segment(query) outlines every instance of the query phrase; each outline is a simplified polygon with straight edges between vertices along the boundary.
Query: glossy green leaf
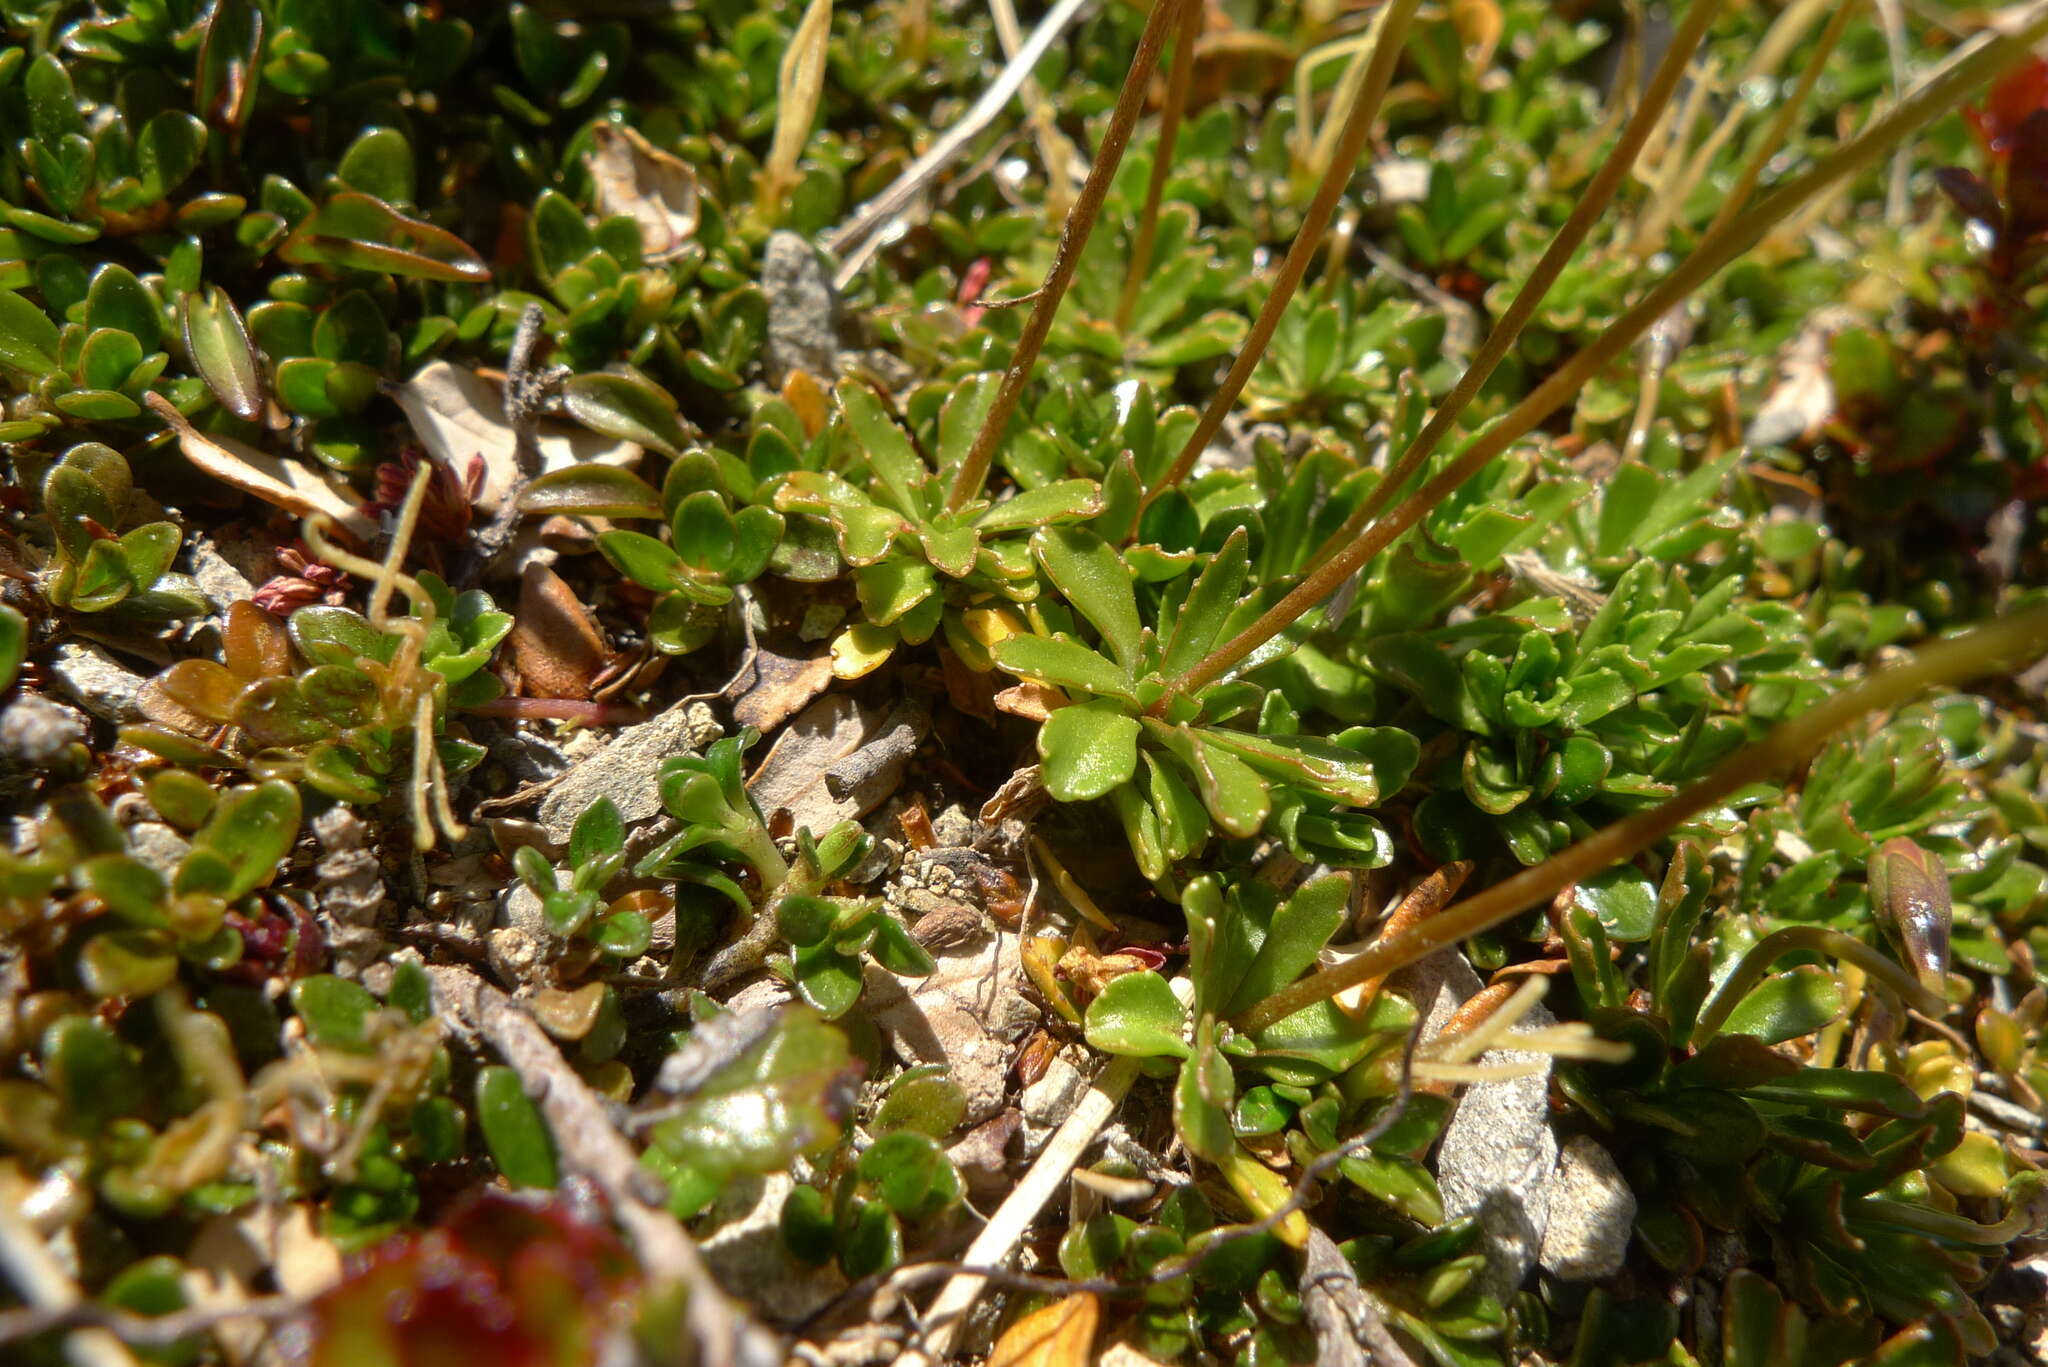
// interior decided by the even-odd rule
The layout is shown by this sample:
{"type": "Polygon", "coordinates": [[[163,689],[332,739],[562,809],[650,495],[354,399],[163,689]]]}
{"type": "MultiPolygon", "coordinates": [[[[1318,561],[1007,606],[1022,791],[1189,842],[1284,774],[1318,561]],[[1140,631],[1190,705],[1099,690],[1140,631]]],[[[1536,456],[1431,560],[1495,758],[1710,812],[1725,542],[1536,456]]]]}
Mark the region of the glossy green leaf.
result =
{"type": "Polygon", "coordinates": [[[1000,640],[991,652],[1001,667],[1021,676],[1067,688],[1127,699],[1132,698],[1130,679],[1113,662],[1085,646],[1066,638],[1017,635],[1000,640]]]}
{"type": "Polygon", "coordinates": [[[1141,629],[1129,571],[1115,551],[1096,534],[1081,528],[1047,527],[1033,536],[1033,553],[1067,602],[1095,628],[1125,674],[1134,675],[1138,667],[1141,629]]]}
{"type": "Polygon", "coordinates": [[[218,285],[209,285],[203,294],[188,294],[182,299],[181,324],[186,350],[201,377],[224,408],[245,421],[255,421],[264,410],[265,388],[250,336],[232,300],[218,285]]]}
{"type": "Polygon", "coordinates": [[[1165,978],[1148,970],[1121,975],[1111,980],[1088,1006],[1083,1021],[1088,1044],[1107,1053],[1143,1057],[1189,1057],[1191,1051],[1183,1038],[1188,1013],[1165,978]]]}
{"type": "Polygon", "coordinates": [[[671,457],[679,457],[691,444],[672,396],[663,388],[640,376],[614,372],[596,372],[572,377],[562,388],[563,403],[572,417],[595,432],[651,448],[671,457]]]}
{"type": "Polygon", "coordinates": [[[663,514],[660,495],[651,485],[623,468],[594,462],[585,462],[541,474],[529,483],[520,494],[520,511],[536,515],[561,514],[630,518],[660,518],[663,514]]]}
{"type": "Polygon", "coordinates": [[[369,1047],[368,1021],[379,1005],[374,997],[357,982],[326,974],[299,979],[291,985],[290,996],[293,1009],[304,1023],[308,1037],[316,1046],[359,1051],[369,1047]]]}
{"type": "Polygon", "coordinates": [[[479,1070],[476,1091],[476,1117],[495,1166],[513,1187],[553,1188],[559,1182],[559,1166],[554,1141],[535,1102],[527,1096],[518,1075],[508,1067],[492,1065],[479,1070]]]}
{"type": "Polygon", "coordinates": [[[337,194],[309,215],[276,251],[280,259],[294,264],[334,266],[453,283],[489,281],[491,271],[472,247],[444,229],[405,216],[387,204],[361,192],[347,191],[337,194]]]}
{"type": "Polygon", "coordinates": [[[1038,745],[1044,786],[1058,801],[1075,802],[1101,797],[1133,778],[1138,762],[1137,740],[1140,728],[1137,720],[1112,700],[1094,700],[1056,709],[1039,730],[1038,745]]]}

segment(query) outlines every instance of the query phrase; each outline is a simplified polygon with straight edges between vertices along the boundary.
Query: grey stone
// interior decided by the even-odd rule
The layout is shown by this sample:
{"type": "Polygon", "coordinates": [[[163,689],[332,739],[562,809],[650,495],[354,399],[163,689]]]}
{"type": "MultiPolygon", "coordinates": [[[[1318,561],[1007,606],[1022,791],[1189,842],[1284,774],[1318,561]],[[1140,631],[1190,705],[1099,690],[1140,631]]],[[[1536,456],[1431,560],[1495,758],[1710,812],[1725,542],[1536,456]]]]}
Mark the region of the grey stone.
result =
{"type": "Polygon", "coordinates": [[[1037,1016],[1019,990],[1021,967],[1018,936],[1000,932],[972,952],[938,957],[936,971],[924,978],[900,977],[872,963],[866,968],[866,992],[860,1008],[883,1033],[904,1064],[945,1063],[967,1098],[966,1124],[976,1124],[999,1113],[1006,1101],[1015,1032],[1037,1016]]]}
{"type": "Polygon", "coordinates": [[[716,1227],[698,1241],[703,1258],[721,1285],[731,1294],[749,1303],[765,1320],[785,1327],[808,1319],[843,1291],[846,1283],[836,1268],[814,1269],[798,1263],[789,1252],[781,1234],[780,1219],[783,1204],[796,1184],[788,1174],[779,1173],[761,1177],[741,1177],[727,1184],[705,1218],[716,1227]]]}
{"type": "Polygon", "coordinates": [[[56,646],[47,657],[50,674],[62,691],[96,717],[121,725],[142,719],[137,699],[145,678],[121,664],[105,649],[89,642],[73,641],[56,646]]]}
{"type": "Polygon", "coordinates": [[[0,757],[25,769],[44,769],[63,759],[70,747],[85,738],[89,729],[85,717],[75,709],[31,693],[25,693],[0,711],[0,757]]]}
{"type": "Polygon", "coordinates": [[[768,324],[766,359],[770,380],[778,386],[792,370],[804,371],[828,383],[837,373],[839,351],[838,306],[828,273],[811,245],[795,232],[777,231],[767,241],[761,285],[767,302],[768,324]]]}
{"type": "Polygon", "coordinates": [[[159,821],[143,821],[128,827],[126,834],[129,854],[168,880],[173,878],[190,848],[189,843],[170,826],[159,821]]]}
{"type": "Polygon", "coordinates": [[[678,703],[646,722],[622,730],[609,744],[575,765],[543,800],[538,817],[552,842],[566,842],[577,817],[601,796],[611,798],[627,826],[660,814],[657,777],[661,763],[670,756],[691,752],[688,704],[678,703]]]}
{"type": "Polygon", "coordinates": [[[256,585],[222,550],[211,538],[201,535],[193,538],[190,544],[192,576],[202,594],[217,612],[225,613],[232,603],[252,599],[256,585]]]}
{"type": "MultiPolygon", "coordinates": [[[[1484,1287],[1504,1302],[1514,1294],[1536,1262],[1548,1223],[1550,1179],[1559,1150],[1548,1120],[1549,1056],[1496,1048],[1475,1061],[1494,1064],[1540,1063],[1542,1070],[1520,1078],[1467,1084],[1440,1140],[1436,1156],[1439,1187],[1447,1217],[1478,1216],[1487,1254],[1484,1287]]],[[[1460,953],[1445,950],[1411,967],[1391,985],[1408,988],[1425,1015],[1423,1039],[1430,1038],[1456,1008],[1482,985],[1460,953]]],[[[1537,1006],[1522,1022],[1532,1028],[1556,1023],[1548,1012],[1537,1006]]]]}
{"type": "Polygon", "coordinates": [[[1574,1136],[1564,1147],[1548,1191],[1548,1221],[1541,1244],[1540,1263],[1549,1273],[1566,1280],[1594,1280],[1615,1274],[1624,1261],[1637,1209],[1637,1200],[1609,1152],[1589,1136],[1574,1136]]]}
{"type": "Polygon", "coordinates": [[[1026,1149],[1035,1151],[1056,1127],[1067,1118],[1088,1088],[1091,1076],[1078,1049],[1068,1047],[1056,1054],[1042,1075],[1022,1092],[1020,1106],[1031,1129],[1027,1131],[1026,1149]]]}

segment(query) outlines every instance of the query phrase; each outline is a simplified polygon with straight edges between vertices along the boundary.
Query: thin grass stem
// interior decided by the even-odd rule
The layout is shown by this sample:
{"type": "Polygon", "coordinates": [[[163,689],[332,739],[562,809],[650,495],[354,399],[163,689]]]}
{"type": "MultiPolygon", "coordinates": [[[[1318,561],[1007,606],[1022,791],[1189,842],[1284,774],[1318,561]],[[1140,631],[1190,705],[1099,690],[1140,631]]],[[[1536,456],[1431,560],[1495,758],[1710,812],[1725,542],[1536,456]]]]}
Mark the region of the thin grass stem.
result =
{"type": "Polygon", "coordinates": [[[1642,97],[1591,182],[1454,387],[1355,514],[1309,560],[1310,567],[1319,566],[1362,532],[1435,450],[1519,338],[1524,327],[1604,213],[1674,95],[1693,54],[1722,8],[1723,0],[1696,0],[1671,39],[1642,97]]]}
{"type": "Polygon", "coordinates": [[[1156,238],[1158,217],[1191,84],[1195,40],[1202,24],[1203,0],[1179,0],[1179,22],[1155,153],[1127,274],[1114,318],[1119,334],[1127,333],[1136,302],[1149,271],[1156,238]]]}
{"type": "Polygon", "coordinates": [[[1354,171],[1377,115],[1419,0],[1391,0],[1363,87],[1349,111],[1334,154],[1259,313],[1228,374],[1213,395],[1189,439],[1171,467],[1147,488],[1146,504],[1182,480],[1213,439],[1256,368],[1329,225],[1338,200],[1354,171]]]}
{"type": "Polygon", "coordinates": [[[1769,162],[1784,144],[1794,122],[1802,111],[1826,63],[1858,9],[1854,0],[1846,0],[1836,8],[1823,29],[1793,90],[1776,111],[1761,141],[1751,154],[1707,229],[1709,236],[1721,229],[1748,202],[1769,162]]]}
{"type": "Polygon", "coordinates": [[[1072,278],[1139,115],[1160,56],[1169,22],[1178,11],[1176,0],[1154,0],[1112,116],[1083,187],[1065,222],[1054,258],[986,418],[957,474],[948,496],[947,509],[954,512],[979,494],[1001,441],[1072,278]]]}
{"type": "Polygon", "coordinates": [[[2033,658],[2048,642],[2048,608],[2037,608],[1924,647],[1910,659],[1870,674],[1728,757],[1704,777],[1658,807],[1623,818],[1549,858],[1338,965],[1314,973],[1263,999],[1232,1022],[1242,1032],[1255,1032],[1359,983],[1388,973],[1548,901],[1564,889],[1634,856],[1694,817],[1743,789],[1803,760],[1831,735],[1866,713],[1890,709],[1932,686],[1951,685],[2033,658]]]}
{"type": "Polygon", "coordinates": [[[1964,97],[2031,52],[2031,44],[2048,34],[2048,6],[2043,6],[2024,24],[1958,63],[1860,134],[1709,236],[1598,337],[1488,428],[1455,460],[1238,635],[1167,686],[1155,714],[1176,694],[1192,694],[1218,679],[1308,612],[1476,473],[1573,398],[1587,382],[1631,346],[1665,314],[1757,242],[1771,228],[1850,175],[1870,166],[1923,124],[1956,107],[1964,97]]]}

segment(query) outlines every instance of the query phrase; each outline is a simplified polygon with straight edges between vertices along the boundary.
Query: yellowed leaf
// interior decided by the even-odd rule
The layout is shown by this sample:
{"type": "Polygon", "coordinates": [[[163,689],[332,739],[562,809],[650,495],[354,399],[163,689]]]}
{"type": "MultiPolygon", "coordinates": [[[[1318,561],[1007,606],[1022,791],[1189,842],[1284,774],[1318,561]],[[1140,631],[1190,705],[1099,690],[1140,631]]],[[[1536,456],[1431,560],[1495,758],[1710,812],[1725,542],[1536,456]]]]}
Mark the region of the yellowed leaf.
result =
{"type": "MultiPolygon", "coordinates": [[[[1258,1219],[1263,1220],[1282,1207],[1292,1194],[1290,1184],[1281,1175],[1262,1163],[1240,1145],[1232,1149],[1218,1168],[1232,1189],[1258,1219]]],[[[1302,1211],[1294,1210],[1281,1220],[1273,1232],[1295,1249],[1306,1246],[1310,1226],[1302,1211]]]]}
{"type": "Polygon", "coordinates": [[[200,432],[165,397],[152,392],[145,397],[146,404],[175,430],[181,451],[192,464],[218,480],[301,517],[323,515],[366,541],[376,533],[376,522],[358,510],[356,501],[311,466],[267,453],[230,437],[200,432]]]}
{"type": "Polygon", "coordinates": [[[1092,1293],[1078,1292],[1023,1317],[1002,1334],[988,1357],[986,1367],[1087,1367],[1100,1317],[1100,1299],[1092,1293]]]}

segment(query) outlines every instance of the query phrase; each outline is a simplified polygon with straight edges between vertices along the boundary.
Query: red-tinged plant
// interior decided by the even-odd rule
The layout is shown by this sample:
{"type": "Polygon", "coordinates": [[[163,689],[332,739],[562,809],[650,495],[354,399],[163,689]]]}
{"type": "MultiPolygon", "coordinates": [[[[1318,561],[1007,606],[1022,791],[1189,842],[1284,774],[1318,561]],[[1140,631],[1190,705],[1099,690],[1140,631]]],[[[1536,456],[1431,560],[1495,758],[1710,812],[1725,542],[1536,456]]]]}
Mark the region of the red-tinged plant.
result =
{"type": "Polygon", "coordinates": [[[596,1360],[608,1326],[626,1324],[638,1276],[629,1255],[611,1231],[589,1220],[562,1199],[528,1200],[486,1188],[460,1202],[436,1228],[391,1239],[311,1307],[316,1329],[310,1367],[462,1367],[479,1362],[501,1367],[576,1367],[596,1360]]]}
{"type": "Polygon", "coordinates": [[[2010,154],[2017,131],[2031,114],[2048,107],[2048,60],[2033,56],[1995,83],[1983,104],[1966,107],[1964,115],[1992,160],[2003,160],[2010,154]]]}

